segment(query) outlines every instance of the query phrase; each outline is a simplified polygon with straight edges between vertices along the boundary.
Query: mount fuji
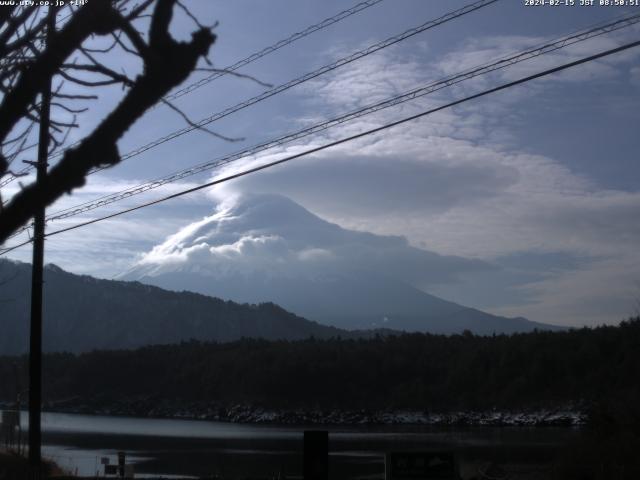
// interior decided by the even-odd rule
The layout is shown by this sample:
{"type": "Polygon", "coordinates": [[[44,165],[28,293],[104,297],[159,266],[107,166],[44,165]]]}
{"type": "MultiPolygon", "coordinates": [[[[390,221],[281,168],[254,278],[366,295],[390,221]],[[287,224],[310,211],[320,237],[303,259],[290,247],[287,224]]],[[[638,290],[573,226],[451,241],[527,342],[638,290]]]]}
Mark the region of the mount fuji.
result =
{"type": "Polygon", "coordinates": [[[321,219],[289,198],[278,195],[255,194],[244,196],[219,206],[214,214],[185,227],[148,252],[128,271],[120,276],[120,280],[138,281],[170,290],[194,292],[243,303],[273,302],[300,316],[319,323],[344,329],[367,329],[382,328],[403,331],[449,334],[469,330],[477,334],[508,333],[560,328],[519,318],[501,317],[439,298],[424,291],[423,285],[453,282],[459,274],[496,268],[485,262],[452,256],[444,256],[411,246],[405,238],[349,230],[321,219]]]}

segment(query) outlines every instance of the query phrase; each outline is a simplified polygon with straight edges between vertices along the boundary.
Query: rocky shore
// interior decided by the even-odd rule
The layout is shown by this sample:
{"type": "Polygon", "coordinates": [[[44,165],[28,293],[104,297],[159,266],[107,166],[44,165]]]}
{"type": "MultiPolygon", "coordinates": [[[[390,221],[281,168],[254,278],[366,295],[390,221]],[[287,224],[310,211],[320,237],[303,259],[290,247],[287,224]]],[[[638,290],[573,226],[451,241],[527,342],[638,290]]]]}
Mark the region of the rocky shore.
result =
{"type": "Polygon", "coordinates": [[[479,412],[472,411],[435,412],[424,410],[376,410],[320,409],[271,409],[243,404],[226,406],[197,402],[168,401],[149,398],[142,398],[122,400],[91,399],[70,398],[63,401],[49,402],[44,405],[44,411],[66,413],[163,418],[195,419],[239,423],[268,424],[295,424],[360,425],[364,424],[381,425],[483,426],[524,426],[528,427],[557,426],[581,426],[586,424],[587,416],[582,409],[573,406],[521,411],[492,410],[479,412]]]}

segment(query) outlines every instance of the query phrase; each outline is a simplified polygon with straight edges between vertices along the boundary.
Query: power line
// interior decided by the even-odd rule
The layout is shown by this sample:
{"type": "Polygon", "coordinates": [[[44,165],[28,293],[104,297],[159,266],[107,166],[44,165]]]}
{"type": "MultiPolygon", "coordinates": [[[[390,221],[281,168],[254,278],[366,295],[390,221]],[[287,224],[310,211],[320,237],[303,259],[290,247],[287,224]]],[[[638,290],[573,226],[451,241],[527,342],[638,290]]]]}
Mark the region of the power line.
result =
{"type": "MultiPolygon", "coordinates": [[[[301,31],[296,33],[242,59],[229,66],[222,68],[221,70],[195,82],[165,97],[164,100],[170,100],[178,98],[195,90],[202,86],[257,60],[313,33],[324,29],[340,21],[377,4],[384,0],[366,0],[308,27],[301,31]]],[[[21,176],[28,174],[32,170],[32,166],[28,166],[17,172],[17,175],[12,175],[6,179],[0,181],[0,189],[21,176]]],[[[67,150],[79,144],[81,142],[76,142],[65,149],[55,153],[50,156],[51,160],[63,154],[67,150]]],[[[69,14],[57,21],[61,22],[73,15],[69,14]]]]}
{"type": "MultiPolygon", "coordinates": [[[[191,125],[184,127],[137,148],[121,156],[121,161],[131,158],[192,131],[196,130],[239,111],[322,75],[407,39],[425,31],[436,27],[494,3],[500,0],[479,0],[427,22],[381,41],[327,65],[277,86],[251,98],[218,112],[191,125]]],[[[102,167],[91,170],[90,175],[110,167],[102,167]]]]}
{"type": "MultiPolygon", "coordinates": [[[[298,85],[348,64],[421,33],[496,2],[500,0],[479,0],[472,3],[396,35],[340,59],[334,62],[282,84],[272,88],[260,94],[214,114],[191,125],[175,131],[126,153],[121,156],[121,161],[131,158],[192,131],[196,130],[238,111],[253,105],[298,85]]],[[[0,189],[14,179],[10,178],[0,182],[0,189]]],[[[92,170],[89,174],[93,174],[110,167],[101,167],[92,170]]],[[[30,171],[29,166],[24,171],[30,171]]],[[[64,154],[60,152],[54,156],[64,154]]]]}
{"type": "Polygon", "coordinates": [[[271,53],[310,34],[323,29],[339,21],[374,5],[383,0],[369,0],[360,3],[349,9],[345,10],[314,25],[307,27],[306,29],[278,42],[255,53],[209,76],[191,84],[165,97],[165,99],[170,100],[178,98],[195,90],[206,84],[211,82],[250,63],[271,53]]]}
{"type": "MultiPolygon", "coordinates": [[[[117,193],[103,196],[53,213],[46,221],[52,221],[71,217],[133,196],[208,170],[228,164],[241,158],[273,148],[364,116],[429,94],[460,82],[537,57],[594,37],[630,26],[640,21],[640,14],[623,18],[617,21],[571,35],[503,58],[494,62],[482,65],[419,88],[324,122],[232,154],[225,157],[194,166],[117,193]]],[[[27,225],[16,232],[10,238],[16,237],[31,226],[27,225]]]]}
{"type": "MultiPolygon", "coordinates": [[[[60,220],[104,206],[208,170],[225,165],[247,156],[256,154],[274,147],[283,145],[355,119],[419,98],[464,81],[534,58],[612,31],[627,27],[640,22],[640,13],[605,25],[565,37],[503,58],[494,62],[475,67],[427,85],[390,98],[349,113],[283,136],[208,162],[203,163],[113,194],[106,195],[53,213],[49,216],[48,221],[60,220]]],[[[15,236],[29,227],[24,227],[12,236],[15,236]]]]}
{"type": "MultiPolygon", "coordinates": [[[[235,179],[303,157],[345,143],[418,119],[437,112],[479,98],[543,77],[614,54],[639,46],[639,40],[574,61],[521,78],[463,98],[375,128],[338,140],[271,162],[236,173],[162,198],[111,214],[48,233],[44,236],[49,237],[90,225],[170,200],[235,179]]],[[[30,240],[1,251],[0,256],[31,242],[30,240]]]]}

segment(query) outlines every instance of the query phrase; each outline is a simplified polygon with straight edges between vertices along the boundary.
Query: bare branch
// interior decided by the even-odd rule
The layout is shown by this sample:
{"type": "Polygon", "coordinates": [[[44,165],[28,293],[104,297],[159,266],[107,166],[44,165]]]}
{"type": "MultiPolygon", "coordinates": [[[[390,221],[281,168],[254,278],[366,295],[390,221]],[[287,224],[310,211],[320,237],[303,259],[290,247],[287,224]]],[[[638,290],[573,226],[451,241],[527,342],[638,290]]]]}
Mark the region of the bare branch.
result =
{"type": "MultiPolygon", "coordinates": [[[[67,129],[64,135],[62,140],[59,143],[58,141],[58,146],[61,146],[65,144],[69,136],[72,129],[71,127],[67,129]]],[[[74,114],[73,120],[74,124],[76,120],[76,117],[74,114]]],[[[56,148],[54,147],[50,153],[52,153],[54,152],[56,148]]]]}
{"type": "Polygon", "coordinates": [[[136,18],[140,18],[140,16],[148,7],[148,6],[152,4],[154,0],[145,0],[145,1],[129,13],[126,18],[127,21],[131,21],[136,18]]]}
{"type": "Polygon", "coordinates": [[[134,47],[138,51],[136,52],[130,49],[121,41],[119,37],[115,37],[120,46],[127,52],[139,55],[144,59],[148,56],[149,48],[148,46],[138,31],[124,18],[120,17],[120,27],[134,47]]]}
{"type": "Polygon", "coordinates": [[[203,126],[196,123],[189,118],[184,112],[169,101],[163,98],[160,101],[179,114],[191,127],[209,134],[215,137],[226,141],[233,142],[243,141],[245,138],[231,138],[215,132],[203,126]]]}
{"type": "MultiPolygon", "coordinates": [[[[172,16],[172,10],[176,0],[157,0],[150,27],[148,51],[143,56],[144,68],[117,107],[86,137],[74,148],[67,149],[60,160],[48,173],[45,182],[29,185],[15,195],[0,214],[0,243],[31,218],[36,208],[43,205],[48,205],[86,182],[86,175],[93,169],[117,164],[120,160],[117,143],[124,133],[150,108],[158,102],[172,89],[184,81],[195,69],[199,60],[206,56],[216,37],[209,29],[200,29],[194,32],[189,42],[178,42],[169,35],[169,26],[172,16]]],[[[82,31],[74,35],[76,49],[91,33],[111,34],[114,26],[122,29],[123,18],[119,12],[108,10],[107,14],[113,14],[111,19],[103,23],[95,21],[89,27],[78,24],[80,15],[86,15],[86,9],[103,2],[89,2],[76,13],[57,37],[61,37],[72,24],[82,31]]],[[[31,70],[38,66],[43,74],[58,73],[59,68],[73,51],[68,45],[64,57],[47,58],[49,62],[56,60],[55,68],[46,68],[40,64],[41,58],[37,60],[31,70]]],[[[4,120],[1,115],[6,106],[4,101],[0,107],[0,139],[7,135],[3,132],[14,123],[4,120]]],[[[38,91],[37,86],[23,93],[22,114],[29,103],[33,103],[33,97],[29,95],[38,91]]],[[[53,56],[49,47],[42,56],[53,56]]],[[[69,73],[59,71],[63,77],[69,73]]]]}
{"type": "Polygon", "coordinates": [[[177,0],[157,0],[156,6],[153,15],[149,32],[149,46],[155,49],[159,49],[172,43],[172,39],[169,34],[169,27],[173,14],[173,7],[177,0]]]}
{"type": "MultiPolygon", "coordinates": [[[[50,121],[52,128],[57,127],[65,127],[69,128],[70,127],[72,128],[79,127],[78,123],[72,122],[63,122],[56,120],[51,119],[50,121]]],[[[60,128],[55,128],[60,134],[63,130],[60,128]]]]}
{"type": "Polygon", "coordinates": [[[13,143],[19,141],[30,133],[34,125],[33,121],[32,123],[31,123],[24,129],[22,133],[11,139],[7,140],[6,140],[2,143],[2,147],[4,147],[13,143]]]}
{"type": "MultiPolygon", "coordinates": [[[[98,73],[105,76],[109,77],[114,81],[111,83],[122,83],[127,86],[131,86],[135,83],[125,75],[120,74],[100,64],[62,64],[61,76],[63,71],[68,74],[65,70],[74,70],[98,73]]],[[[77,78],[73,80],[78,83],[81,81],[77,78]]]]}
{"type": "Polygon", "coordinates": [[[59,98],[63,99],[76,100],[94,100],[100,98],[96,95],[88,95],[74,94],[72,95],[70,94],[54,93],[53,96],[59,98]]]}
{"type": "Polygon", "coordinates": [[[6,52],[6,44],[17,31],[23,24],[32,14],[36,10],[36,6],[30,6],[23,9],[22,13],[21,13],[15,17],[9,16],[6,21],[8,27],[0,35],[0,56],[4,56],[6,52]]]}
{"type": "Polygon", "coordinates": [[[195,71],[204,71],[214,73],[222,73],[231,75],[238,78],[247,79],[252,81],[264,87],[268,88],[272,88],[273,84],[262,81],[257,78],[253,76],[248,74],[244,74],[234,71],[226,69],[221,69],[205,67],[195,68],[195,71]]]}
{"type": "Polygon", "coordinates": [[[18,171],[20,172],[15,172],[11,170],[7,170],[7,173],[17,178],[27,176],[29,175],[29,172],[24,170],[18,171]]]}
{"type": "Polygon", "coordinates": [[[58,102],[52,102],[51,105],[62,109],[70,113],[77,114],[85,112],[89,110],[89,108],[87,107],[79,109],[75,109],[58,102]]]}
{"type": "Polygon", "coordinates": [[[186,8],[180,0],[177,0],[176,3],[195,24],[198,28],[203,29],[207,29],[211,30],[214,26],[206,26],[200,23],[200,22],[191,12],[188,8],[186,8]]]}
{"type": "Polygon", "coordinates": [[[43,17],[37,25],[30,29],[22,36],[13,42],[8,44],[4,48],[4,53],[12,51],[15,51],[40,38],[39,35],[44,29],[46,25],[47,21],[47,17],[43,17]]]}
{"type": "Polygon", "coordinates": [[[111,44],[110,46],[106,47],[103,49],[84,47],[80,48],[81,51],[93,53],[107,53],[113,50],[117,44],[118,43],[115,39],[111,44]]]}
{"type": "Polygon", "coordinates": [[[84,86],[90,87],[94,87],[110,85],[121,83],[121,81],[113,79],[109,80],[99,81],[92,81],[80,79],[69,74],[63,70],[61,70],[57,73],[67,80],[73,83],[84,86]]]}
{"type": "MultiPolygon", "coordinates": [[[[32,103],[37,95],[42,89],[45,81],[58,71],[60,66],[85,39],[92,33],[107,34],[117,27],[117,22],[110,2],[98,1],[88,3],[74,15],[61,31],[56,32],[46,50],[36,58],[30,68],[23,71],[13,88],[3,99],[0,109],[0,140],[6,137],[18,120],[24,116],[28,105],[32,103]]],[[[0,175],[5,171],[0,167],[0,175]]]]}

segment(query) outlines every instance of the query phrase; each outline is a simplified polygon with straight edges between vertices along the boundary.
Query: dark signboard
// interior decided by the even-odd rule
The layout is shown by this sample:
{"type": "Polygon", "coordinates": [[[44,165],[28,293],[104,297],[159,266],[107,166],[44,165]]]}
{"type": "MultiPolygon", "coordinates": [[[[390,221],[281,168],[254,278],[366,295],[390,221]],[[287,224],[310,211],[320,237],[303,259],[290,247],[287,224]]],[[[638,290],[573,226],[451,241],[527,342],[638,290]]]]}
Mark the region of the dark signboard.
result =
{"type": "Polygon", "coordinates": [[[386,454],[385,459],[386,480],[446,480],[459,478],[457,464],[453,452],[394,452],[386,454]]]}
{"type": "Polygon", "coordinates": [[[303,459],[304,480],[328,480],[328,431],[304,431],[304,461],[303,459]]]}

